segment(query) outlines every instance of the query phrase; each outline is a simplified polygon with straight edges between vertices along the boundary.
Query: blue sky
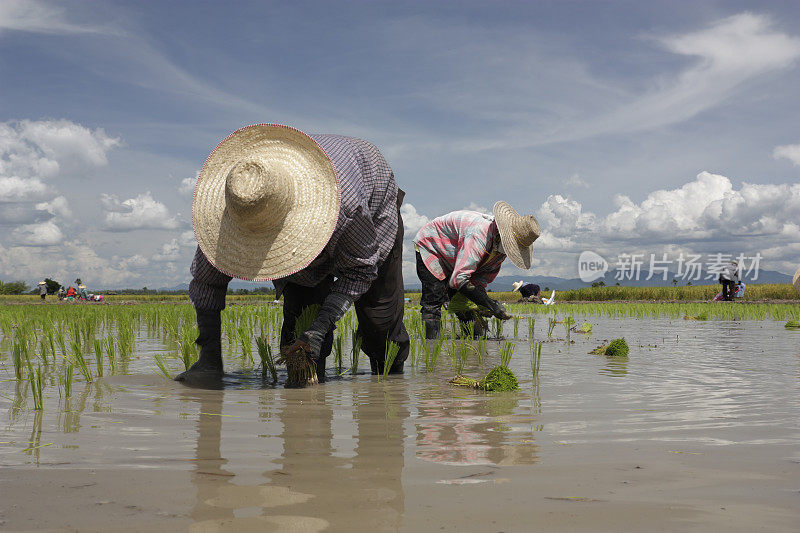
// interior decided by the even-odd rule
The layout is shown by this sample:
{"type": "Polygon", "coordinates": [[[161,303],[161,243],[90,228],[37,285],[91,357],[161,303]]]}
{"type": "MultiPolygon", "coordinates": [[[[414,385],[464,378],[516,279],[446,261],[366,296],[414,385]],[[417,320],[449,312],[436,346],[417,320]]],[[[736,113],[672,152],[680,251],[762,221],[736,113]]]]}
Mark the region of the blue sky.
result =
{"type": "MultiPolygon", "coordinates": [[[[312,133],[340,133],[369,139],[383,151],[407,195],[404,210],[409,238],[425,220],[460,208],[487,209],[500,199],[539,218],[543,228],[531,273],[504,266],[503,275],[576,277],[577,255],[588,248],[611,260],[621,253],[762,253],[762,268],[792,273],[800,262],[800,146],[798,85],[800,49],[800,6],[792,2],[41,2],[2,0],[0,4],[0,279],[82,278],[95,287],[161,287],[186,282],[194,245],[190,222],[192,182],[209,151],[231,131],[254,122],[282,122],[312,133]]],[[[415,277],[409,252],[406,277],[415,277]]]]}

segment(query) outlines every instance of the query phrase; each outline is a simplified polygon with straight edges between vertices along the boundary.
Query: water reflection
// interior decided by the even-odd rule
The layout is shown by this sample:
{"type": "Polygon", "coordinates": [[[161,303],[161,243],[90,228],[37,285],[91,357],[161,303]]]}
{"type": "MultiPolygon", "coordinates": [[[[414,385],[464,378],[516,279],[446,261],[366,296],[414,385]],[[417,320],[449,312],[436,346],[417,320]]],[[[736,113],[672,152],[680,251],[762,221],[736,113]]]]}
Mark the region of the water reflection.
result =
{"type": "MultiPolygon", "coordinates": [[[[370,382],[353,397],[352,416],[354,431],[346,435],[334,435],[334,426],[334,407],[341,409],[340,398],[331,398],[331,387],[286,391],[264,391],[259,407],[259,426],[254,427],[254,437],[278,421],[282,427],[280,452],[265,444],[267,455],[274,454],[274,461],[265,461],[263,476],[267,481],[260,484],[244,484],[247,478],[226,467],[228,460],[221,453],[225,425],[224,400],[226,392],[185,389],[182,393],[183,400],[198,403],[197,440],[194,469],[190,477],[197,494],[196,503],[190,514],[197,528],[263,529],[266,525],[300,527],[304,530],[316,531],[345,520],[349,523],[356,519],[359,527],[368,530],[400,528],[404,508],[402,473],[404,465],[403,424],[409,414],[407,393],[401,388],[390,390],[370,382]],[[335,442],[355,439],[354,453],[348,457],[336,452],[335,442]]],[[[265,454],[254,449],[248,460],[250,464],[265,454]]],[[[242,439],[240,426],[236,431],[235,439],[242,439]]]]}
{"type": "Polygon", "coordinates": [[[613,377],[625,377],[628,373],[628,369],[629,357],[606,357],[606,363],[604,367],[599,370],[600,374],[607,375],[613,377]]]}
{"type": "MultiPolygon", "coordinates": [[[[449,465],[485,465],[534,464],[538,462],[538,447],[534,441],[530,415],[522,417],[513,414],[519,405],[520,394],[516,393],[481,393],[474,391],[466,390],[448,399],[432,394],[423,395],[418,401],[419,413],[417,424],[417,457],[432,462],[449,465]]],[[[541,403],[538,397],[538,387],[534,386],[533,411],[541,409],[541,403]]]]}

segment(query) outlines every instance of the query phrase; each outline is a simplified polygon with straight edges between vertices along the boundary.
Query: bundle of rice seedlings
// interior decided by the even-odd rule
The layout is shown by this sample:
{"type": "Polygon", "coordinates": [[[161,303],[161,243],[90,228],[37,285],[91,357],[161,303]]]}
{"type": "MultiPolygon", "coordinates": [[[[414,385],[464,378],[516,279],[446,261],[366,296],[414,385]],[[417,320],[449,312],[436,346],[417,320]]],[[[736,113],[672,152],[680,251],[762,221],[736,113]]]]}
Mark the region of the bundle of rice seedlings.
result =
{"type": "Polygon", "coordinates": [[[587,334],[592,332],[593,326],[591,323],[585,322],[580,326],[582,327],[578,328],[573,327],[572,330],[573,331],[577,333],[587,334]]]}
{"type": "Polygon", "coordinates": [[[609,344],[600,346],[588,353],[593,354],[604,355],[614,357],[627,357],[629,352],[629,348],[624,338],[613,339],[609,344]]]}
{"type": "Polygon", "coordinates": [[[454,378],[450,381],[451,384],[479,389],[490,392],[494,392],[518,390],[519,386],[516,376],[507,367],[501,366],[496,366],[483,378],[478,380],[459,375],[454,378]]]}
{"type": "MultiPolygon", "coordinates": [[[[312,356],[311,352],[301,347],[291,352],[288,352],[289,345],[281,348],[281,354],[276,363],[281,364],[285,364],[287,369],[287,380],[286,385],[290,387],[301,387],[307,384],[314,384],[318,382],[316,371],[316,362],[312,356]]],[[[300,315],[295,322],[295,338],[297,338],[311,326],[318,315],[320,306],[318,304],[314,304],[303,309],[300,315]]]]}
{"type": "Polygon", "coordinates": [[[787,329],[800,329],[800,322],[799,322],[795,320],[791,320],[787,321],[784,327],[787,329]]]}
{"type": "Polygon", "coordinates": [[[265,378],[268,371],[271,375],[273,383],[277,382],[277,373],[270,344],[265,336],[256,337],[256,343],[258,352],[262,366],[262,378],[265,378]]]}

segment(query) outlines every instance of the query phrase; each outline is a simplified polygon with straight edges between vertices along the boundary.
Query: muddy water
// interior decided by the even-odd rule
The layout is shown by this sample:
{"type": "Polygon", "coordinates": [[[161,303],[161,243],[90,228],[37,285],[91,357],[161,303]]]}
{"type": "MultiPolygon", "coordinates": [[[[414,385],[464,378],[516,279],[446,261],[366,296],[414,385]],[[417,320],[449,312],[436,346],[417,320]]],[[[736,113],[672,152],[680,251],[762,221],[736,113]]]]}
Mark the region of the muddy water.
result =
{"type": "MultiPolygon", "coordinates": [[[[60,400],[55,385],[45,391],[45,411],[37,413],[13,381],[0,383],[0,406],[5,414],[0,435],[0,526],[5,530],[62,529],[101,530],[275,531],[469,530],[474,531],[586,530],[797,531],[800,526],[800,335],[772,322],[705,322],[589,318],[595,326],[592,336],[573,334],[569,345],[559,324],[548,342],[546,320],[537,320],[536,337],[545,341],[538,380],[531,379],[529,343],[519,338],[511,366],[522,381],[519,393],[486,394],[446,384],[453,371],[444,353],[434,373],[411,369],[384,382],[365,374],[343,376],[311,389],[293,390],[265,385],[257,372],[232,372],[221,391],[190,389],[154,375],[152,353],[166,349],[143,333],[127,375],[108,377],[89,385],[76,381],[72,399],[60,400]],[[586,353],[604,340],[624,335],[632,348],[629,359],[612,359],[586,353]]],[[[474,364],[467,373],[477,376],[496,361],[498,342],[489,340],[490,357],[483,371],[474,364]]],[[[9,379],[14,376],[5,357],[0,370],[9,379]]]]}

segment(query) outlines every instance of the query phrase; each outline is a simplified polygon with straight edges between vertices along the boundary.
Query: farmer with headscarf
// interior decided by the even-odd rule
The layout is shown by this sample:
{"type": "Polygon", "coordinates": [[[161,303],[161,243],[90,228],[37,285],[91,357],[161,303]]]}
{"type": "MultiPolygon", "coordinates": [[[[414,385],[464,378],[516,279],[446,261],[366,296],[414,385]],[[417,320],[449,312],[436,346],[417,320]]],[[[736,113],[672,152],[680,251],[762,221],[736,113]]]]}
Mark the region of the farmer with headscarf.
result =
{"type": "Polygon", "coordinates": [[[188,370],[175,378],[180,381],[223,376],[220,311],[225,307],[225,295],[230,278],[261,281],[274,280],[277,296],[284,295],[284,319],[280,339],[282,357],[286,358],[289,380],[299,384],[296,370],[306,360],[313,363],[318,381],[324,381],[325,358],[331,353],[334,325],[355,302],[363,351],[369,356],[373,373],[383,372],[387,342],[396,342],[400,347],[389,373],[401,373],[409,351],[409,338],[402,321],[404,309],[402,266],[403,224],[398,211],[404,194],[396,185],[393,173],[378,149],[367,141],[336,135],[309,135],[285,125],[259,124],[239,129],[221,142],[209,156],[199,176],[193,201],[193,225],[199,246],[192,263],[189,296],[196,309],[199,332],[200,359],[188,370]],[[305,332],[295,339],[295,323],[304,308],[319,303],[319,314],[305,332]]]}
{"type": "Polygon", "coordinates": [[[441,308],[457,291],[479,307],[487,309],[491,315],[504,320],[511,318],[502,304],[490,298],[486,292],[486,286],[495,279],[505,258],[509,257],[514,265],[527,270],[531,266],[533,242],[540,236],[540,228],[536,219],[531,215],[520,216],[508,203],[500,201],[493,206],[493,216],[466,210],[455,211],[434,219],[421,228],[414,239],[417,273],[422,284],[421,309],[427,339],[433,339],[438,336],[441,325],[441,308]]]}

